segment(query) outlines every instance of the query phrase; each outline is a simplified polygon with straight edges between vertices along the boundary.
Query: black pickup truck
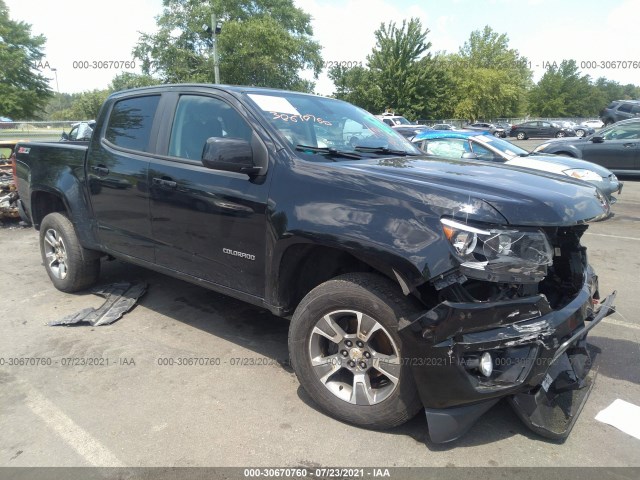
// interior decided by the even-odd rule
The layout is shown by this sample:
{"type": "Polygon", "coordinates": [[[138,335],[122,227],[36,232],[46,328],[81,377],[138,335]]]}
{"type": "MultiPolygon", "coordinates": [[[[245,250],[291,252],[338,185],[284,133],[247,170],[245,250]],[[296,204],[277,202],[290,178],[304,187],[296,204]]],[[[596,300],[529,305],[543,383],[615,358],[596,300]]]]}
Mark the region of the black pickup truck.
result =
{"type": "Polygon", "coordinates": [[[608,218],[611,206],[593,186],[567,177],[478,162],[428,157],[374,116],[343,101],[305,94],[258,88],[212,85],[165,85],[115,93],[104,103],[88,145],[25,143],[17,145],[17,180],[22,213],[40,232],[41,258],[55,287],[68,293],[89,287],[98,279],[101,259],[109,256],[149,268],[237,298],[290,318],[289,353],[299,381],[320,407],[338,419],[371,429],[398,426],[424,409],[432,441],[443,442],[459,437],[490,407],[505,397],[529,427],[550,439],[567,436],[592,387],[586,339],[588,331],[613,310],[615,292],[599,303],[598,283],[580,240],[590,221],[608,218]]]}

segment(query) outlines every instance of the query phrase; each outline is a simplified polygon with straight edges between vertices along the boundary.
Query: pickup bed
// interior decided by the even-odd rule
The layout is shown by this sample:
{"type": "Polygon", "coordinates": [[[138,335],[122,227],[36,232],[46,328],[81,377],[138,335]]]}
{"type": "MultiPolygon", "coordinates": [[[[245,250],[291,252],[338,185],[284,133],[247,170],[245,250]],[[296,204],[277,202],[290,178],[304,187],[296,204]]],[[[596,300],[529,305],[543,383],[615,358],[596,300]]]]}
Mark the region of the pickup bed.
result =
{"type": "Polygon", "coordinates": [[[427,156],[371,114],[344,102],[312,95],[258,88],[214,85],[165,85],[115,93],[104,103],[88,145],[22,143],[17,145],[17,178],[21,212],[40,232],[40,247],[46,269],[56,288],[71,293],[96,283],[103,257],[116,257],[238,298],[290,319],[289,352],[298,380],[323,410],[339,419],[368,428],[388,428],[401,424],[423,409],[433,442],[446,442],[461,436],[478,417],[501,398],[507,398],[528,427],[550,438],[566,437],[591,389],[586,333],[613,309],[613,293],[598,307],[598,283],[580,240],[589,222],[610,216],[610,204],[593,186],[567,177],[472,161],[456,161],[427,156]],[[356,141],[346,130],[359,130],[356,141]]]}

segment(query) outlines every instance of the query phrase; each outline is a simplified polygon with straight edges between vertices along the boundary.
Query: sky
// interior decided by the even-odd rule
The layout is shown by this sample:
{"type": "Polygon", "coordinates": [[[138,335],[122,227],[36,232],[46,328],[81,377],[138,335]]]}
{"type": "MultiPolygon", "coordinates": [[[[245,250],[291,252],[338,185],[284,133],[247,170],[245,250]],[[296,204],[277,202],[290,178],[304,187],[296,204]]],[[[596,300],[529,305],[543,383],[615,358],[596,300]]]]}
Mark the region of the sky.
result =
{"type": "MultiPolygon", "coordinates": [[[[426,39],[432,43],[431,51],[457,52],[473,30],[479,30],[488,24],[495,32],[508,34],[510,48],[516,49],[531,62],[535,81],[544,74],[545,65],[572,59],[580,66],[581,62],[634,61],[640,63],[640,30],[636,27],[640,13],[640,0],[345,0],[294,0],[296,5],[311,15],[314,37],[323,48],[322,54],[325,61],[365,61],[375,44],[374,31],[383,23],[418,17],[430,31],[426,39]]],[[[44,35],[47,39],[44,57],[40,66],[43,74],[49,78],[52,89],[67,93],[106,88],[114,76],[125,71],[140,73],[139,63],[135,68],[86,69],[77,68],[78,61],[132,61],[131,52],[138,40],[140,32],[153,33],[156,29],[155,17],[162,12],[162,0],[119,0],[80,2],[76,0],[5,0],[12,19],[32,24],[32,33],[44,35]]],[[[582,73],[596,78],[601,76],[623,83],[640,84],[640,69],[626,68],[582,69],[582,73]]],[[[326,77],[326,70],[316,81],[316,93],[328,95],[334,92],[333,83],[326,77]]]]}

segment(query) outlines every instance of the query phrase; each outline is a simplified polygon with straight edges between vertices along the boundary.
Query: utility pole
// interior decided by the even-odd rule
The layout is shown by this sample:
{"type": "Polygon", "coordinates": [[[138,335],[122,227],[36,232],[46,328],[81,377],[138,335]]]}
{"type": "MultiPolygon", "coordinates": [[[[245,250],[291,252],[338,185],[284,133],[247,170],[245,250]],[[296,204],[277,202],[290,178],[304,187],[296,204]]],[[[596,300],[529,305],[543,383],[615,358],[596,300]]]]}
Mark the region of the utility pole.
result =
{"type": "Polygon", "coordinates": [[[220,84],[219,64],[217,48],[217,34],[220,33],[221,28],[221,24],[217,24],[215,13],[211,13],[211,22],[212,44],[212,50],[214,62],[214,75],[215,83],[220,84]]]}

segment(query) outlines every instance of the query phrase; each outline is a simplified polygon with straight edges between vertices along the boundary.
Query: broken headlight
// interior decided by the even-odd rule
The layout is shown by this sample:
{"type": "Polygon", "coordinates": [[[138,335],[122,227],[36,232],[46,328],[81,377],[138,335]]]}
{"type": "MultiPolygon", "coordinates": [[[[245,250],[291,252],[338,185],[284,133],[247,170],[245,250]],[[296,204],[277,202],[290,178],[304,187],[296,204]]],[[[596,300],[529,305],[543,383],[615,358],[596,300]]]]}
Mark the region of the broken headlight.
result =
{"type": "Polygon", "coordinates": [[[467,277],[487,281],[509,283],[537,283],[543,280],[547,273],[547,266],[552,264],[553,258],[553,251],[545,233],[536,229],[526,229],[500,228],[476,226],[444,218],[441,221],[444,233],[461,262],[460,271],[467,277]]]}

